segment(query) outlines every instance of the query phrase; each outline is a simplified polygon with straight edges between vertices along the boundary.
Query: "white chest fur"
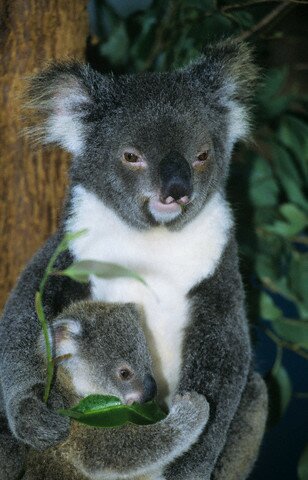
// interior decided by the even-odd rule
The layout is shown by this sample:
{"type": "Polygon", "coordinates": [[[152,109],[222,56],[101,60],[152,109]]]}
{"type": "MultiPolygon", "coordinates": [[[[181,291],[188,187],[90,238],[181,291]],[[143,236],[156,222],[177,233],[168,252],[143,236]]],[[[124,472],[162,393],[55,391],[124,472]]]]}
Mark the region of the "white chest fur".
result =
{"type": "Polygon", "coordinates": [[[117,263],[138,272],[145,280],[150,289],[131,279],[116,279],[108,280],[92,278],[92,296],[96,299],[111,302],[135,302],[143,305],[145,311],[146,323],[144,327],[153,359],[154,374],[158,382],[161,395],[165,398],[174,393],[179,379],[183,335],[183,331],[189,320],[187,294],[193,286],[213,273],[228,239],[228,233],[232,224],[232,218],[228,205],[219,193],[215,194],[199,215],[180,231],[172,232],[163,226],[156,227],[146,231],[139,231],[130,227],[111,209],[107,207],[94,194],[87,192],[81,185],[74,188],[72,215],[66,226],[67,230],[74,232],[87,228],[87,234],[75,240],[72,245],[72,251],[78,260],[89,259],[117,263]]]}

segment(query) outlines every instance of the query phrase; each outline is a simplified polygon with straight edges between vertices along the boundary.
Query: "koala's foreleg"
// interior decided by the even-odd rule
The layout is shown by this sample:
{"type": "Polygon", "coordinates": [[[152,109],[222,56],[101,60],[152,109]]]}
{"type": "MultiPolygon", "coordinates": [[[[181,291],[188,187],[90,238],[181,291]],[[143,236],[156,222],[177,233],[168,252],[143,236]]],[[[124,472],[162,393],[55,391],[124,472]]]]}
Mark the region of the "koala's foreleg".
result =
{"type": "Polygon", "coordinates": [[[88,479],[62,457],[59,451],[59,446],[49,449],[43,452],[40,452],[32,450],[28,453],[25,466],[25,474],[22,478],[22,480],[86,480],[88,479]]]}
{"type": "MultiPolygon", "coordinates": [[[[69,433],[69,421],[54,412],[42,402],[43,392],[46,381],[46,372],[41,357],[38,353],[37,342],[41,329],[35,310],[35,294],[43,277],[47,264],[61,238],[59,234],[47,241],[45,245],[32,259],[21,276],[6,305],[0,323],[0,375],[5,413],[11,430],[16,438],[38,450],[46,448],[58,442],[69,433]]],[[[43,301],[47,318],[56,316],[62,309],[66,302],[71,302],[86,294],[87,288],[60,276],[55,276],[46,284],[45,295],[43,301]]],[[[60,270],[66,268],[72,261],[72,257],[68,252],[64,252],[57,261],[56,268],[60,270]]],[[[59,407],[62,400],[55,395],[54,405],[59,407]]]]}
{"type": "Polygon", "coordinates": [[[230,240],[215,272],[211,278],[205,280],[192,290],[189,295],[191,303],[191,319],[185,335],[181,376],[179,387],[179,392],[194,390],[204,395],[210,403],[210,419],[198,442],[186,453],[166,469],[165,475],[168,480],[206,480],[210,479],[218,458],[225,444],[231,422],[237,410],[246,383],[251,361],[251,353],[249,333],[245,314],[243,289],[237,263],[237,254],[235,242],[230,240]]]}
{"type": "Polygon", "coordinates": [[[23,470],[26,454],[26,446],[18,442],[13,436],[7,427],[7,423],[5,418],[0,416],[0,480],[14,480],[18,479],[20,475],[23,470]]]}
{"type": "MultiPolygon", "coordinates": [[[[133,478],[161,471],[167,464],[187,450],[198,438],[208,419],[209,409],[206,398],[193,392],[175,398],[169,414],[164,420],[152,425],[142,426],[128,425],[114,429],[90,429],[74,424],[71,438],[60,447],[65,458],[71,458],[74,465],[89,478],[94,479],[104,478],[117,480],[123,478],[133,478]]],[[[164,478],[159,475],[148,478],[164,478]]]]}
{"type": "Polygon", "coordinates": [[[212,480],[245,480],[250,473],[256,460],[264,433],[267,416],[267,411],[268,397],[265,383],[259,374],[251,372],[240,403],[237,411],[229,429],[226,443],[214,470],[212,480]]]}

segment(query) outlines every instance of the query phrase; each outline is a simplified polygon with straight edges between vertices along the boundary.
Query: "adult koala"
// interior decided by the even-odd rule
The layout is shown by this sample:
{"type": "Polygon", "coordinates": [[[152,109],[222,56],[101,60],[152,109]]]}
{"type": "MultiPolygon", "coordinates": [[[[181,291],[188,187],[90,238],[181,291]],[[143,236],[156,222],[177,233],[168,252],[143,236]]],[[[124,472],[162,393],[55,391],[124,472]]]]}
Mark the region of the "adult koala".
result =
{"type": "MultiPolygon", "coordinates": [[[[131,302],[143,304],[146,314],[145,330],[154,363],[154,375],[158,383],[160,399],[170,404],[175,393],[194,390],[205,395],[210,405],[210,419],[198,442],[163,473],[166,480],[204,480],[220,474],[220,478],[246,478],[255,458],[262,435],[266,414],[266,393],[260,378],[253,376],[249,330],[244,307],[244,295],[239,269],[232,214],[225,198],[224,189],[233,147],[236,141],[246,136],[249,130],[249,99],[256,71],[246,44],[229,41],[209,47],[202,56],[186,68],[170,73],[152,73],[115,77],[98,74],[88,66],[73,63],[55,64],[34,79],[30,88],[30,105],[38,115],[39,127],[35,130],[45,143],[57,143],[72,152],[71,182],[63,219],[58,233],[48,241],[27,266],[7,303],[0,326],[0,374],[6,412],[11,430],[18,439],[40,450],[54,444],[68,435],[68,424],[41,401],[44,380],[38,368],[39,359],[32,354],[39,327],[34,308],[34,295],[49,259],[65,232],[86,229],[88,233],[73,242],[69,251],[62,254],[55,267],[66,268],[73,260],[92,259],[115,262],[137,271],[147,282],[149,289],[130,279],[104,280],[93,278],[89,285],[79,285],[67,278],[57,277],[49,281],[44,299],[48,316],[53,318],[70,302],[87,297],[110,302],[131,302]],[[257,403],[256,416],[250,421],[249,408],[257,403]],[[224,455],[234,461],[233,467],[225,469],[224,455]],[[23,421],[26,416],[33,419],[30,424],[23,421]],[[234,466],[235,476],[230,473],[234,466]]],[[[50,403],[60,404],[62,399],[57,396],[50,403]]]]}

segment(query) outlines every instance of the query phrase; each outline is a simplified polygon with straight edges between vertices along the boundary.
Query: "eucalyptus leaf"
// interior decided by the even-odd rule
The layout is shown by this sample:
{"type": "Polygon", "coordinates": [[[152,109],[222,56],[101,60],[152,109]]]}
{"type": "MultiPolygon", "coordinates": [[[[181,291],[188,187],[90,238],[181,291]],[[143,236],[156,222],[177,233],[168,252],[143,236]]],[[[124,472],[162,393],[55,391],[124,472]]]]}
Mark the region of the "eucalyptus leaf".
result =
{"type": "Polygon", "coordinates": [[[116,397],[112,396],[90,395],[80,401],[78,405],[66,410],[59,410],[59,414],[72,418],[77,421],[86,425],[99,428],[107,428],[118,427],[128,423],[140,425],[147,425],[156,423],[167,416],[154,401],[149,402],[142,404],[134,403],[131,405],[125,405],[116,397]]]}
{"type": "Polygon", "coordinates": [[[288,75],[288,70],[285,66],[285,68],[276,68],[268,69],[262,83],[262,87],[260,91],[260,97],[268,99],[272,97],[281,91],[286,83],[288,75]]]}
{"type": "Polygon", "coordinates": [[[282,317],[282,312],[275,304],[273,300],[269,295],[264,292],[262,292],[260,296],[260,313],[263,319],[274,321],[282,317]]]}
{"type": "Polygon", "coordinates": [[[108,40],[104,43],[100,45],[100,50],[101,54],[107,57],[110,62],[114,65],[121,65],[126,63],[128,57],[129,39],[126,29],[125,23],[121,22],[113,31],[108,40]]]}
{"type": "Polygon", "coordinates": [[[303,121],[299,118],[293,115],[284,115],[280,124],[277,134],[281,142],[291,150],[295,156],[299,165],[307,180],[308,178],[308,125],[303,121]]]}
{"type": "Polygon", "coordinates": [[[298,229],[297,225],[292,224],[285,222],[277,220],[273,225],[269,225],[264,227],[266,231],[271,232],[275,234],[280,235],[287,238],[292,237],[298,233],[301,229],[298,229]]]}
{"type": "Polygon", "coordinates": [[[87,229],[85,229],[75,232],[67,232],[64,236],[62,240],[59,245],[58,249],[58,253],[60,253],[68,249],[70,242],[71,242],[83,236],[87,233],[87,229]]]}
{"type": "Polygon", "coordinates": [[[255,155],[254,158],[253,165],[251,173],[249,177],[249,195],[254,205],[261,207],[276,206],[278,199],[279,189],[275,178],[272,170],[268,161],[261,156],[255,155]]]}
{"type": "Polygon", "coordinates": [[[298,465],[298,476],[299,480],[308,480],[308,444],[307,444],[304,449],[304,450],[301,455],[300,458],[298,465]]]}
{"type": "Polygon", "coordinates": [[[268,388],[270,401],[269,410],[269,419],[268,421],[270,426],[274,426],[281,418],[284,414],[288,406],[292,396],[292,386],[290,378],[287,371],[282,365],[278,365],[273,368],[266,377],[266,383],[268,388]]]}
{"type": "Polygon", "coordinates": [[[186,0],[185,2],[185,6],[194,8],[206,11],[209,10],[211,10],[214,6],[214,0],[186,0]]]}
{"type": "Polygon", "coordinates": [[[287,222],[278,220],[272,225],[266,226],[265,229],[274,233],[281,235],[285,237],[292,237],[296,235],[302,231],[308,224],[308,215],[303,212],[300,208],[295,205],[291,203],[286,203],[281,205],[279,209],[280,214],[287,220],[287,222]]]}
{"type": "Polygon", "coordinates": [[[290,284],[292,288],[296,294],[298,298],[299,302],[302,301],[308,310],[308,254],[293,251],[291,254],[290,269],[289,273],[290,279],[290,284]]]}
{"type": "Polygon", "coordinates": [[[283,339],[300,347],[308,350],[308,322],[301,320],[283,319],[278,320],[280,321],[273,322],[271,326],[277,335],[283,339]]]}
{"type": "Polygon", "coordinates": [[[113,263],[96,261],[92,260],[81,260],[83,261],[76,262],[71,265],[66,269],[56,273],[60,275],[67,276],[79,282],[84,283],[88,282],[91,275],[94,275],[100,278],[108,279],[112,279],[121,277],[130,278],[134,279],[146,285],[146,283],[141,276],[137,273],[119,265],[113,263]]]}
{"type": "Polygon", "coordinates": [[[308,202],[303,193],[303,179],[287,149],[275,142],[270,142],[272,154],[271,158],[274,166],[275,173],[287,195],[290,201],[305,209],[308,209],[308,202]]]}

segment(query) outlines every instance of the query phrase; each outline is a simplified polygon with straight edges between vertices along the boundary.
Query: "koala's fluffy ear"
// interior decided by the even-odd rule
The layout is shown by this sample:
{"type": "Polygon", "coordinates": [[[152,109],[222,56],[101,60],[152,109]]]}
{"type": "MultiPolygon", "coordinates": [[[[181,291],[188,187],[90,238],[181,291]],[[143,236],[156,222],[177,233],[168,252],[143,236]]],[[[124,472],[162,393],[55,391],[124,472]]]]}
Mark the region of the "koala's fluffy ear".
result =
{"type": "Polygon", "coordinates": [[[29,113],[28,118],[32,125],[26,131],[33,139],[45,144],[52,143],[57,144],[76,155],[81,154],[83,147],[83,141],[86,134],[87,126],[99,116],[98,106],[104,101],[108,102],[112,81],[110,77],[104,76],[95,71],[88,65],[72,62],[68,63],[54,63],[30,80],[28,89],[25,94],[25,107],[29,113]]]}
{"type": "Polygon", "coordinates": [[[227,112],[228,117],[227,122],[230,147],[238,140],[246,137],[249,132],[250,122],[249,114],[250,112],[250,100],[254,92],[254,88],[256,81],[258,70],[253,61],[252,54],[252,50],[247,43],[234,40],[235,39],[228,39],[206,47],[204,54],[181,72],[188,76],[188,81],[204,95],[206,105],[212,108],[217,109],[217,113],[227,112]]]}
{"type": "MultiPolygon", "coordinates": [[[[77,344],[76,339],[81,333],[81,326],[79,321],[75,319],[65,318],[56,318],[51,324],[48,330],[50,344],[52,345],[53,353],[53,358],[61,357],[67,355],[75,355],[77,352],[77,344]]],[[[43,332],[40,334],[39,343],[40,349],[45,355],[46,351],[45,342],[43,332]]]]}

